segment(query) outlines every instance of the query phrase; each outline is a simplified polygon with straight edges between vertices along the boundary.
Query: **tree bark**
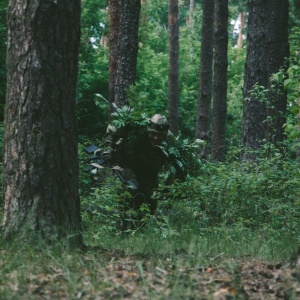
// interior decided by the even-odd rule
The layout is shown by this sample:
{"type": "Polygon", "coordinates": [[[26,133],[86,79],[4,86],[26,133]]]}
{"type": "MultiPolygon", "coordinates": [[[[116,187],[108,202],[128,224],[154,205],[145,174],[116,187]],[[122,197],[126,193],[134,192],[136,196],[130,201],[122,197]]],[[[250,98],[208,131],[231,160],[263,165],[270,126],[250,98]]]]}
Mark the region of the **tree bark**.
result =
{"type": "Polygon", "coordinates": [[[0,122],[3,122],[3,113],[5,100],[6,88],[6,62],[5,64],[6,58],[6,42],[7,38],[6,21],[6,11],[8,4],[8,0],[2,0],[0,4],[0,122]]]}
{"type": "Polygon", "coordinates": [[[236,45],[238,49],[242,48],[243,44],[243,32],[245,25],[246,16],[246,12],[242,11],[241,13],[240,11],[240,25],[239,32],[238,36],[237,45],[236,45]]]}
{"type": "Polygon", "coordinates": [[[214,68],[214,96],[213,111],[212,134],[212,139],[211,156],[213,160],[223,161],[225,157],[225,142],[226,124],[227,102],[227,74],[228,60],[227,56],[228,40],[228,0],[216,0],[216,8],[215,31],[215,45],[214,68]]]}
{"type": "Polygon", "coordinates": [[[169,30],[169,69],[168,90],[169,94],[168,99],[168,107],[170,127],[171,132],[175,135],[177,135],[179,131],[179,24],[178,17],[179,11],[178,4],[178,0],[169,0],[169,14],[168,18],[169,30]]]}
{"type": "Polygon", "coordinates": [[[110,112],[114,112],[113,104],[115,101],[115,84],[117,75],[118,57],[118,42],[119,38],[120,18],[120,8],[121,4],[120,0],[110,0],[109,3],[110,26],[109,39],[110,52],[109,53],[109,96],[110,112]]]}
{"type": "MultiPolygon", "coordinates": [[[[211,109],[212,83],[212,76],[213,54],[213,40],[214,24],[214,20],[215,0],[203,0],[203,16],[202,23],[201,46],[200,76],[200,81],[198,99],[197,115],[196,134],[196,138],[198,138],[207,141],[209,140],[210,118],[211,109]]],[[[206,149],[200,149],[202,153],[202,157],[206,157],[207,153],[206,149]]]]}
{"type": "Polygon", "coordinates": [[[4,158],[3,188],[4,192],[4,208],[3,229],[6,237],[18,236],[28,238],[37,233],[45,239],[55,240],[60,238],[67,239],[77,245],[81,244],[80,225],[80,206],[78,190],[78,166],[76,120],[76,87],[78,60],[78,53],[80,34],[80,0],[46,1],[24,1],[10,0],[8,10],[8,50],[7,65],[8,85],[5,111],[4,158]]]}
{"type": "Polygon", "coordinates": [[[117,65],[118,63],[117,75],[115,83],[115,104],[119,107],[125,105],[129,105],[127,93],[128,88],[135,83],[136,77],[136,70],[138,50],[138,39],[139,17],[141,6],[141,0],[121,0],[120,22],[119,26],[118,43],[118,52],[117,65]]]}
{"type": "Polygon", "coordinates": [[[243,122],[243,145],[254,149],[258,149],[263,141],[268,141],[276,144],[284,140],[284,134],[283,125],[285,121],[285,117],[287,102],[282,83],[277,88],[277,93],[271,92],[271,87],[270,76],[281,69],[287,67],[285,59],[289,56],[288,33],[288,0],[273,0],[259,1],[249,0],[249,10],[247,44],[247,55],[244,76],[244,102],[243,111],[244,115],[243,122]],[[266,99],[262,102],[262,96],[250,94],[255,84],[269,91],[266,95],[266,99]]]}

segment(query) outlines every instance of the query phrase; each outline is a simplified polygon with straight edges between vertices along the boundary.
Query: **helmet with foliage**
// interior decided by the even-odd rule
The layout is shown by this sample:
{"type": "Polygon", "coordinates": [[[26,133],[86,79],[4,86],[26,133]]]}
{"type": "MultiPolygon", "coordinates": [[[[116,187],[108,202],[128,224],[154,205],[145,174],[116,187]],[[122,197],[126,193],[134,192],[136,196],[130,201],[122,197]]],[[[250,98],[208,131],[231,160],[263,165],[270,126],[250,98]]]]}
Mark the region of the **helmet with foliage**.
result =
{"type": "Polygon", "coordinates": [[[164,115],[159,114],[155,114],[149,121],[148,127],[149,125],[149,131],[152,132],[163,133],[167,133],[170,127],[170,125],[167,119],[164,115]]]}

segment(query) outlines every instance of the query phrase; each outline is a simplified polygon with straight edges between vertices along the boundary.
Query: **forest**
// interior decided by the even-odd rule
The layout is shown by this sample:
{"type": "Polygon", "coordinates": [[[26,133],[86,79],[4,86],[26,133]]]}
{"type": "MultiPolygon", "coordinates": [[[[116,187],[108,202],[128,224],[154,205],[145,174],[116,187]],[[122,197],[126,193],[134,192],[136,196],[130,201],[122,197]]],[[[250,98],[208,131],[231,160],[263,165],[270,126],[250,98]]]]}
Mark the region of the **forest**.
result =
{"type": "MultiPolygon", "coordinates": [[[[0,237],[0,299],[300,299],[300,6],[300,0],[39,0],[31,1],[1,0],[0,7],[0,145],[1,150],[0,237]],[[164,166],[159,174],[159,185],[153,190],[152,199],[158,205],[154,213],[144,204],[136,211],[123,208],[131,195],[118,173],[119,167],[110,168],[96,160],[90,172],[91,156],[86,150],[91,144],[105,150],[108,124],[121,128],[126,124],[143,127],[155,113],[167,116],[171,138],[168,148],[159,147],[167,157],[173,157],[179,169],[188,170],[184,180],[175,180],[176,168],[164,166]]],[[[150,173],[149,164],[145,162],[144,174],[150,173]]]]}

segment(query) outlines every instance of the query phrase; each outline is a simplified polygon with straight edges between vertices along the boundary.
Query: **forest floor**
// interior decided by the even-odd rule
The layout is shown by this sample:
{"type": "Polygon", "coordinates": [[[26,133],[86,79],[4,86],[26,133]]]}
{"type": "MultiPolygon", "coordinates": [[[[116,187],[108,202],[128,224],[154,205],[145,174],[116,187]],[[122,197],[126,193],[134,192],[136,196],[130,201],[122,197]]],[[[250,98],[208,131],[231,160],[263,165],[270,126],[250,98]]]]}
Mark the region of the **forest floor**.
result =
{"type": "Polygon", "coordinates": [[[107,264],[104,273],[105,280],[110,283],[108,289],[102,292],[96,291],[94,295],[87,293],[84,298],[89,299],[129,299],[214,299],[218,300],[225,299],[300,299],[300,266],[291,263],[281,264],[272,264],[262,261],[249,258],[237,259],[223,259],[221,254],[220,257],[212,258],[212,262],[206,267],[194,265],[194,267],[174,266],[166,261],[163,268],[158,266],[148,265],[147,259],[140,260],[134,257],[112,258],[107,264]]]}
{"type": "Polygon", "coordinates": [[[9,269],[5,271],[5,260],[11,255],[4,250],[1,251],[0,266],[2,268],[0,282],[0,300],[15,299],[135,299],[213,299],[217,300],[228,299],[300,299],[300,263],[299,258],[289,262],[272,264],[267,262],[247,257],[235,259],[225,257],[222,253],[216,257],[207,258],[206,266],[192,264],[193,258],[180,253],[171,258],[166,257],[154,258],[149,256],[127,255],[117,252],[93,249],[76,255],[66,254],[60,258],[47,254],[33,255],[37,258],[30,265],[26,265],[26,257],[22,264],[17,264],[12,263],[9,269]],[[15,265],[15,270],[11,267],[15,265]]]}

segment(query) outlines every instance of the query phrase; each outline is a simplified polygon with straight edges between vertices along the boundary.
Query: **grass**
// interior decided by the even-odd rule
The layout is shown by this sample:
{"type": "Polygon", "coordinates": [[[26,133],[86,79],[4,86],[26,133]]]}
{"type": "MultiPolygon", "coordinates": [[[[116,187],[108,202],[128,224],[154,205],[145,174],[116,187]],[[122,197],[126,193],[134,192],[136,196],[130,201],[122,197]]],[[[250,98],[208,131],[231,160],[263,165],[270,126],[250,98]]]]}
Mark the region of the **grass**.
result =
{"type": "Polygon", "coordinates": [[[86,244],[90,243],[86,251],[68,251],[59,245],[49,246],[40,241],[34,246],[26,244],[6,246],[2,241],[0,264],[0,287],[1,299],[150,299],[199,299],[205,295],[210,299],[214,299],[213,294],[219,291],[223,291],[227,283],[235,288],[234,292],[240,295],[238,299],[243,296],[239,281],[241,266],[246,261],[257,260],[275,264],[284,261],[294,253],[297,247],[297,240],[283,236],[275,238],[272,231],[253,232],[242,228],[211,228],[201,232],[184,231],[165,237],[154,229],[145,227],[140,231],[117,235],[104,233],[99,234],[96,240],[89,236],[90,232],[86,230],[85,237],[86,244]]]}
{"type": "Polygon", "coordinates": [[[39,240],[35,245],[25,244],[7,245],[4,241],[0,241],[0,300],[22,299],[186,299],[299,299],[300,270],[290,258],[295,254],[300,242],[299,193],[299,172],[296,165],[268,159],[258,165],[224,164],[202,166],[202,175],[173,188],[166,193],[156,193],[155,197],[161,200],[158,213],[154,216],[145,215],[143,226],[123,232],[117,229],[118,219],[122,218],[122,214],[114,210],[122,204],[115,201],[117,195],[115,186],[107,184],[82,197],[83,237],[87,247],[85,251],[64,249],[62,245],[48,245],[39,240]],[[103,214],[103,209],[111,212],[103,214]]]}

